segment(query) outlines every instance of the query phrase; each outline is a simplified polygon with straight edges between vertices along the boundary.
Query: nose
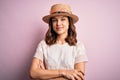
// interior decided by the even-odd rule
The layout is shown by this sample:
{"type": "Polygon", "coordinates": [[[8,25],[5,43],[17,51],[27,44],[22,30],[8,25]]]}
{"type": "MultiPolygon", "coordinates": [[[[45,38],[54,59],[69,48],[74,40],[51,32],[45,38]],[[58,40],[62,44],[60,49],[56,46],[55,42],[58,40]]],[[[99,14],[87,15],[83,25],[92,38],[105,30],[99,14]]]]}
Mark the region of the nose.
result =
{"type": "Polygon", "coordinates": [[[57,25],[61,25],[61,20],[58,20],[57,23],[57,25]]]}

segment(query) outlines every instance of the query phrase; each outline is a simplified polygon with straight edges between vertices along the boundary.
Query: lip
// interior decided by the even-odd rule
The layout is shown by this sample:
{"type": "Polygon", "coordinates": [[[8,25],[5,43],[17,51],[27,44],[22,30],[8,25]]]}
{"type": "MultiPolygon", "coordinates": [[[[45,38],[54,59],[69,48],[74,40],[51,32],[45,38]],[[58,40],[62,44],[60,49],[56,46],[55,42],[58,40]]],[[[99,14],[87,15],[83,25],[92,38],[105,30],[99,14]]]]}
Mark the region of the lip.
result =
{"type": "Polygon", "coordinates": [[[56,27],[57,30],[59,30],[63,29],[63,27],[56,27]]]}

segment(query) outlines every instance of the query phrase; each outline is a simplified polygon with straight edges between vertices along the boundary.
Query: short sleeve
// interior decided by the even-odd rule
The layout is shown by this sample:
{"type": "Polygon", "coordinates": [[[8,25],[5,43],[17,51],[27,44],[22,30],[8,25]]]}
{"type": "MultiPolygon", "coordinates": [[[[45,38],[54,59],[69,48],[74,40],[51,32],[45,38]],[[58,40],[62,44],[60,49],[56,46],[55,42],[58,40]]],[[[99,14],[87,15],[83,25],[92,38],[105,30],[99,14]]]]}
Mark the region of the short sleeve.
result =
{"type": "Polygon", "coordinates": [[[78,43],[76,47],[76,54],[75,59],[75,63],[84,62],[88,62],[88,57],[87,56],[85,47],[83,43],[78,43]]]}
{"type": "Polygon", "coordinates": [[[38,45],[35,53],[34,56],[35,57],[41,60],[42,62],[43,60],[43,48],[45,44],[45,41],[41,41],[38,45]]]}

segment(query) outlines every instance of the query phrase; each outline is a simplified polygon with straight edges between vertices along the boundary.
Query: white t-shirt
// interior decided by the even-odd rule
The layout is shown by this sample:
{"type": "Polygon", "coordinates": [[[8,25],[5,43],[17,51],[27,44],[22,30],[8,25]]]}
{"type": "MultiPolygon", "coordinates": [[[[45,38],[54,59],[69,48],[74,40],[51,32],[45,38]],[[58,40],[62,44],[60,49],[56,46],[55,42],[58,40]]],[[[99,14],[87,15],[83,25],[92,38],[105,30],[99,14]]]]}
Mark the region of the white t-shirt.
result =
{"type": "Polygon", "coordinates": [[[79,43],[75,46],[71,46],[67,43],[61,44],[54,44],[50,46],[46,44],[47,43],[43,40],[39,43],[34,56],[35,57],[39,59],[43,62],[45,63],[46,70],[47,69],[52,69],[50,70],[59,69],[74,69],[74,64],[81,62],[87,62],[88,60],[86,53],[85,48],[83,43],[79,43]]]}

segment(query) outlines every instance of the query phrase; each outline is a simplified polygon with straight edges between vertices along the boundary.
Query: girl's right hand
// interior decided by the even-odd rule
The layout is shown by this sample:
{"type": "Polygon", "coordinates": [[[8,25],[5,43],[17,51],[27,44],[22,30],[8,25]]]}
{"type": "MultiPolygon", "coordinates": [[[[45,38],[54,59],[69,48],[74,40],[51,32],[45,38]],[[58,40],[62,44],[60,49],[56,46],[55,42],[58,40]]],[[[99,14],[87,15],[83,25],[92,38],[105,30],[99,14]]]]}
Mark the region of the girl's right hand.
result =
{"type": "Polygon", "coordinates": [[[80,72],[79,72],[76,70],[60,70],[60,74],[66,78],[68,79],[75,80],[84,80],[84,75],[80,72]]]}

